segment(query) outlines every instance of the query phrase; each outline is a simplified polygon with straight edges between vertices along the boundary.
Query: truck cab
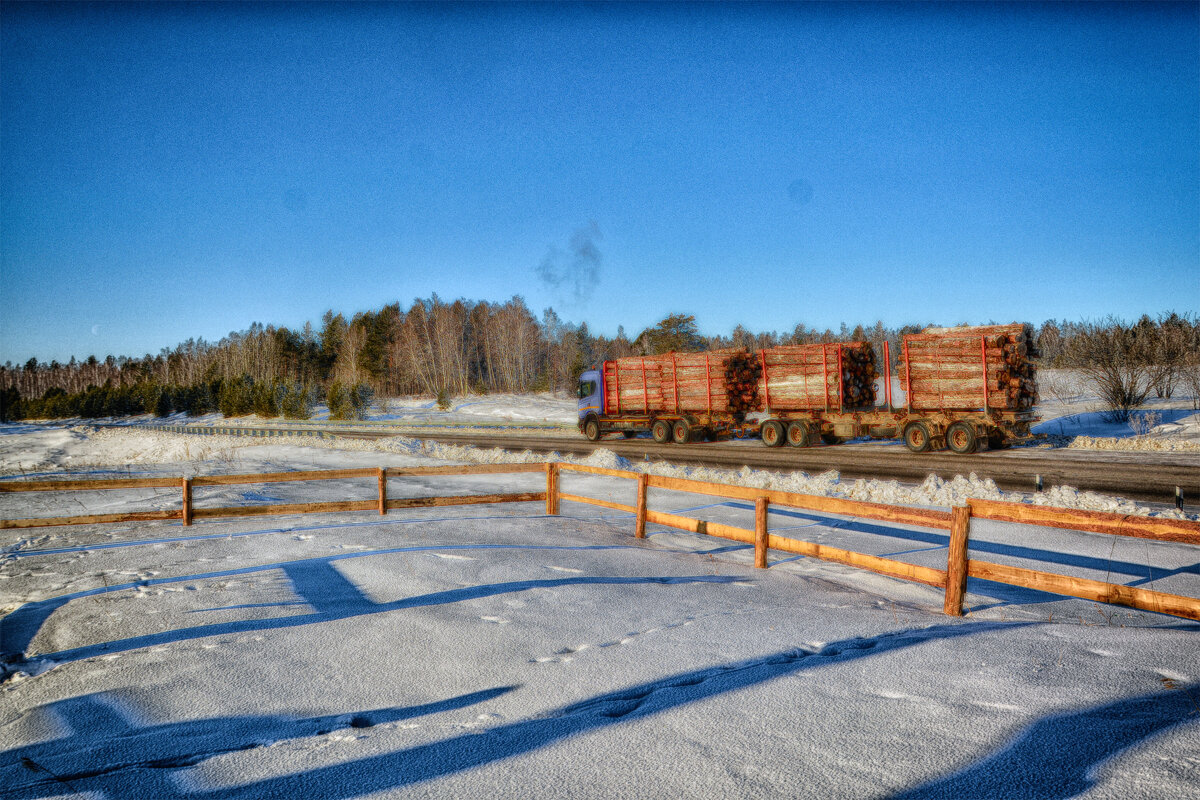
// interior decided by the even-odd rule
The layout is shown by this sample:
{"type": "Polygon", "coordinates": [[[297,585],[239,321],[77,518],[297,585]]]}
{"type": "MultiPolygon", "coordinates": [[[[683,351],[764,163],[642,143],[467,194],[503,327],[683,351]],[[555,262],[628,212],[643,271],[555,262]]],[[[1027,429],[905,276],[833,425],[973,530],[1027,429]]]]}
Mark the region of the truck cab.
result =
{"type": "Polygon", "coordinates": [[[578,427],[589,439],[596,440],[600,437],[599,418],[603,411],[603,380],[601,372],[597,370],[587,370],[580,374],[578,389],[578,427]]]}

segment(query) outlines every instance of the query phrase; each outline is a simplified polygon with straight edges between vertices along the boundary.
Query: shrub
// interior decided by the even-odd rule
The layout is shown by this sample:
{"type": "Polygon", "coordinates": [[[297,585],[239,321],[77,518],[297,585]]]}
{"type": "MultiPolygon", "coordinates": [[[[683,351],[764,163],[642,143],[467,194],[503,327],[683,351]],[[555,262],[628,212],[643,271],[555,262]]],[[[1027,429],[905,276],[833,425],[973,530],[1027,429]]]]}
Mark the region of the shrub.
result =
{"type": "Polygon", "coordinates": [[[1128,422],[1132,410],[1143,404],[1149,395],[1157,373],[1152,366],[1153,352],[1138,331],[1110,318],[1103,324],[1087,324],[1067,343],[1066,354],[1068,361],[1079,369],[1087,381],[1093,385],[1106,409],[1105,418],[1113,422],[1128,422]]]}
{"type": "Polygon", "coordinates": [[[301,384],[291,384],[283,387],[279,400],[280,410],[284,418],[298,420],[309,419],[311,416],[313,400],[313,392],[311,388],[301,384]]]}

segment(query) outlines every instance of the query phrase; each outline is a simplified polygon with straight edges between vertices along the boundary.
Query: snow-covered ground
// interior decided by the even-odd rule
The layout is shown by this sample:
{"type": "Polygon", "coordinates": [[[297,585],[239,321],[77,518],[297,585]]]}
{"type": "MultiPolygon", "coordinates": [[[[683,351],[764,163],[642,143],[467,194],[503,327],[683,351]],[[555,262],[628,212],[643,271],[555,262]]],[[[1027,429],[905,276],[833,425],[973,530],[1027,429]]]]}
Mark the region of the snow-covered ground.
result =
{"type": "Polygon", "coordinates": [[[1074,448],[1112,450],[1200,451],[1200,411],[1195,410],[1191,398],[1179,393],[1173,398],[1157,398],[1153,396],[1125,422],[1111,420],[1096,393],[1078,373],[1068,370],[1042,370],[1039,374],[1040,400],[1037,410],[1044,420],[1034,429],[1074,448]]]}
{"type": "MultiPolygon", "coordinates": [[[[939,590],[773,551],[771,570],[754,570],[752,547],[650,525],[647,540],[635,540],[631,516],[567,502],[555,519],[538,503],[196,522],[100,525],[2,532],[0,563],[1,648],[15,673],[0,689],[0,797],[313,797],[1015,797],[1200,798],[1200,625],[1174,618],[971,580],[964,619],[945,618],[939,590]]],[[[143,432],[6,426],[0,436],[0,467],[9,473],[171,475],[502,460],[497,451],[422,446],[409,440],[319,447],[143,432]]],[[[999,562],[1200,597],[1200,547],[979,522],[972,526],[973,554],[999,562]]],[[[775,533],[931,566],[945,566],[946,533],[774,508],[769,523],[775,533]]],[[[660,466],[680,474],[915,504],[942,504],[989,488],[967,479],[915,488],[821,476],[711,473],[660,466]]],[[[148,489],[101,493],[0,494],[0,518],[178,507],[178,492],[148,489]]],[[[373,480],[198,488],[197,507],[374,497],[373,480]]],[[[536,474],[393,479],[391,496],[540,490],[545,479],[536,474]]],[[[654,489],[650,507],[752,528],[752,505],[654,489]]],[[[632,503],[632,481],[566,473],[563,491],[632,503]]],[[[612,452],[598,452],[590,463],[623,465],[612,452]]]]}

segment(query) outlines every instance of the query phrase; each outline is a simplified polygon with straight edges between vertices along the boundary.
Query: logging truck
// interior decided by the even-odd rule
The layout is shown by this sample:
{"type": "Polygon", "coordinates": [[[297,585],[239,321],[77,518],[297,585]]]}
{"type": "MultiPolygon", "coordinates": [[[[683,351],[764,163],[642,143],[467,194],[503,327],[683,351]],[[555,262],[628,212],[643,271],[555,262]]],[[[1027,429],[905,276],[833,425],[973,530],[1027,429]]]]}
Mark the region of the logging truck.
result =
{"type": "Polygon", "coordinates": [[[889,344],[884,343],[882,376],[877,372],[873,344],[864,342],[782,346],[755,351],[725,350],[625,358],[609,361],[579,376],[578,429],[593,442],[612,432],[631,438],[647,431],[657,443],[679,443],[756,436],[768,447],[837,444],[851,438],[900,439],[915,453],[947,449],[960,454],[1002,447],[1031,438],[1037,394],[1032,331],[1029,325],[1016,324],[963,328],[933,328],[902,338],[897,378],[903,393],[903,403],[895,403],[889,344]],[[882,393],[875,387],[881,376],[882,393]]]}

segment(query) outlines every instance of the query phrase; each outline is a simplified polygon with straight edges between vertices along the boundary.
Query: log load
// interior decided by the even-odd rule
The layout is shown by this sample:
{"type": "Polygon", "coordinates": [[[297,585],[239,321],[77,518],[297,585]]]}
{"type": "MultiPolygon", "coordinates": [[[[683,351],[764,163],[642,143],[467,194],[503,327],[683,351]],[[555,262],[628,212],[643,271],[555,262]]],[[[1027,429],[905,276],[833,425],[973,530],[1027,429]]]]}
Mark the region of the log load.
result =
{"type": "Polygon", "coordinates": [[[654,357],[658,361],[661,371],[662,410],[676,414],[737,412],[740,401],[727,392],[730,360],[746,355],[744,351],[724,349],[697,353],[671,353],[654,357]]]}
{"type": "Polygon", "coordinates": [[[762,406],[759,385],[762,369],[761,361],[753,354],[746,352],[739,352],[730,356],[726,362],[723,378],[728,410],[738,419],[743,419],[747,413],[760,410],[762,406]]]}
{"type": "Polygon", "coordinates": [[[772,411],[813,410],[831,408],[859,408],[873,406],[876,399],[875,382],[877,373],[872,343],[856,342],[785,346],[780,346],[759,351],[756,355],[762,367],[762,373],[758,382],[758,394],[765,407],[772,411]],[[841,372],[839,376],[839,353],[841,372]]]}
{"type": "Polygon", "coordinates": [[[922,333],[903,337],[900,359],[900,377],[909,393],[908,402],[910,408],[922,410],[932,409],[1022,411],[1034,408],[1038,399],[1035,359],[1038,355],[1031,325],[1014,323],[1009,325],[925,329],[922,333]]]}
{"type": "Polygon", "coordinates": [[[661,366],[657,357],[630,357],[604,362],[603,366],[605,405],[606,412],[610,414],[649,413],[663,409],[661,366]]]}

